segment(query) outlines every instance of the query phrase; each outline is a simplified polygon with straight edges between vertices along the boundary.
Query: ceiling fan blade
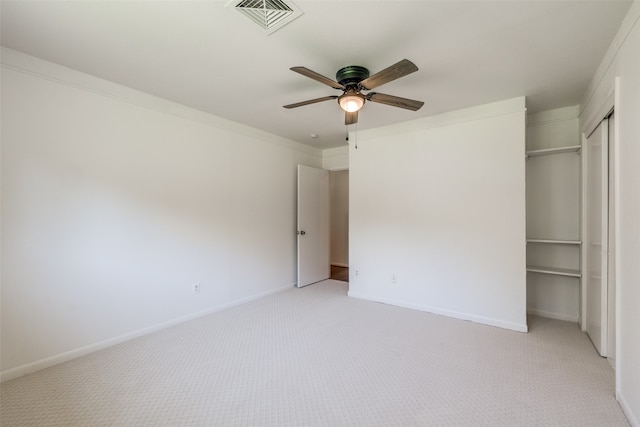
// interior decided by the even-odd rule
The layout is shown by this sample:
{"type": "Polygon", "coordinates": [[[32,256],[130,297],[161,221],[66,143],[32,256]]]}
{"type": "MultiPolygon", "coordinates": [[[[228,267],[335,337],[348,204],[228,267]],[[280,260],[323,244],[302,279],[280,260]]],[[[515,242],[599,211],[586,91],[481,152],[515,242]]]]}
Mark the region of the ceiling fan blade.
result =
{"type": "Polygon", "coordinates": [[[403,59],[397,63],[359,82],[363,89],[370,90],[384,84],[405,76],[418,70],[417,66],[407,59],[403,59]]]}
{"type": "Polygon", "coordinates": [[[322,83],[331,87],[335,89],[340,89],[344,90],[346,88],[339,83],[331,79],[317,73],[305,67],[297,66],[299,67],[293,67],[289,69],[293,71],[322,83]]]}
{"type": "Polygon", "coordinates": [[[354,111],[356,112],[345,112],[345,125],[349,125],[354,124],[358,122],[358,111],[354,111]]]}
{"type": "Polygon", "coordinates": [[[336,99],[339,97],[337,96],[325,96],[327,97],[318,98],[300,102],[283,106],[285,108],[289,109],[307,105],[325,101],[330,100],[336,99]]]}
{"type": "Polygon", "coordinates": [[[424,102],[400,97],[378,93],[373,92],[366,95],[366,99],[373,102],[379,103],[410,110],[415,111],[419,110],[424,104],[424,102]]]}

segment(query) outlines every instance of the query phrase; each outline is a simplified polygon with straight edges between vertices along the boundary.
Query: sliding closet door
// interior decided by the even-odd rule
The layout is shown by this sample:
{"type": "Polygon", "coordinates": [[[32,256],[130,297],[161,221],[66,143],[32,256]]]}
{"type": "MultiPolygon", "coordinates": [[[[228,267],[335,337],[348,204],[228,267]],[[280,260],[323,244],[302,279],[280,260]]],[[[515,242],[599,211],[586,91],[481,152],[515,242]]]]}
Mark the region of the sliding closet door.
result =
{"type": "Polygon", "coordinates": [[[605,119],[588,138],[586,145],[587,153],[586,190],[587,216],[587,240],[586,244],[587,256],[586,272],[587,276],[586,291],[586,331],[601,356],[606,356],[607,346],[607,305],[608,301],[607,282],[608,209],[608,121],[605,119]]]}
{"type": "Polygon", "coordinates": [[[616,260],[616,254],[615,249],[616,245],[615,218],[616,197],[614,176],[615,166],[615,133],[615,121],[614,114],[609,116],[608,125],[609,158],[608,167],[608,173],[609,181],[608,186],[609,192],[608,215],[608,275],[607,290],[608,294],[607,315],[607,357],[612,367],[615,369],[616,345],[616,336],[615,332],[616,326],[616,272],[615,268],[616,260]]]}

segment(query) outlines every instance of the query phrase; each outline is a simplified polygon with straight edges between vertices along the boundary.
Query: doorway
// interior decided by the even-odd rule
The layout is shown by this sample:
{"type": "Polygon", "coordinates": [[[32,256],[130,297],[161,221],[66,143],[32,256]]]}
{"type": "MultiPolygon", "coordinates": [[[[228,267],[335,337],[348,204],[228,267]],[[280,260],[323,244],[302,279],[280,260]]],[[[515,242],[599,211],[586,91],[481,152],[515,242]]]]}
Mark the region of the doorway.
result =
{"type": "Polygon", "coordinates": [[[330,207],[330,251],[331,279],[348,282],[349,274],[349,170],[329,171],[330,207]]]}
{"type": "Polygon", "coordinates": [[[349,212],[349,179],[348,170],[331,171],[298,164],[297,221],[297,287],[301,287],[322,281],[328,278],[348,282],[349,274],[348,256],[349,252],[348,240],[349,212]]]}

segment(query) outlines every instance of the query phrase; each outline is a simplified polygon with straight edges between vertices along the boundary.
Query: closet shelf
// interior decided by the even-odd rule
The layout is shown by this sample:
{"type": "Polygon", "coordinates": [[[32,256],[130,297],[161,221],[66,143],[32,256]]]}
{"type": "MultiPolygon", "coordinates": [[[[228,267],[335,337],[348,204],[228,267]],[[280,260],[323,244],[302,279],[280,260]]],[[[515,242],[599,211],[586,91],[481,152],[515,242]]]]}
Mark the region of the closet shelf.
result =
{"type": "Polygon", "coordinates": [[[553,148],[536,150],[526,151],[525,153],[527,158],[531,157],[548,155],[561,153],[572,152],[579,152],[581,149],[581,145],[574,146],[569,146],[553,148]]]}
{"type": "Polygon", "coordinates": [[[573,240],[551,239],[541,239],[527,238],[526,241],[528,243],[533,243],[554,244],[579,245],[583,243],[579,240],[573,240]]]}
{"type": "Polygon", "coordinates": [[[581,274],[579,270],[550,267],[546,267],[534,266],[528,265],[526,269],[529,272],[539,273],[546,274],[564,276],[581,278],[581,274]]]}

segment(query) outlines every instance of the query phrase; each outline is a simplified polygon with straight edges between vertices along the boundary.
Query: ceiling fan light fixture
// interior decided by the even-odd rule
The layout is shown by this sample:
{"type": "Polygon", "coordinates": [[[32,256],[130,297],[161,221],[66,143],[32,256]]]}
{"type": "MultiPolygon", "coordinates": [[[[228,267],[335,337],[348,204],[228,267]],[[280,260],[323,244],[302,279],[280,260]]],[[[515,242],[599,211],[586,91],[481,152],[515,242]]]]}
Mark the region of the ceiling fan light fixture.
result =
{"type": "Polygon", "coordinates": [[[346,112],[355,112],[361,109],[365,102],[365,98],[362,94],[356,93],[346,93],[338,98],[338,102],[341,108],[346,112]]]}

